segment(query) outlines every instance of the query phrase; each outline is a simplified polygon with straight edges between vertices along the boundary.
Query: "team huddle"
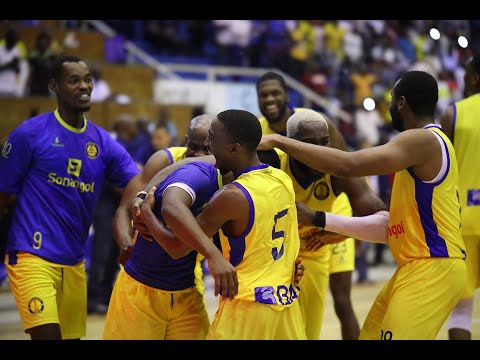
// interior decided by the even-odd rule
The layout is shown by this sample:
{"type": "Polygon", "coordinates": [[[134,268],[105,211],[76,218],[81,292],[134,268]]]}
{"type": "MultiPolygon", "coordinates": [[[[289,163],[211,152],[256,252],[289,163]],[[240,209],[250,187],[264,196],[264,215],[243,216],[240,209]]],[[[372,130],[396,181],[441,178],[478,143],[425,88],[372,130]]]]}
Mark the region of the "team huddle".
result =
{"type": "Polygon", "coordinates": [[[473,295],[479,281],[479,257],[478,234],[473,224],[476,213],[475,183],[463,174],[469,166],[465,159],[473,157],[466,132],[480,109],[480,58],[474,57],[466,68],[466,99],[455,103],[439,124],[434,121],[439,89],[436,79],[424,71],[406,71],[393,86],[390,107],[393,127],[400,132],[387,144],[349,153],[341,133],[327,116],[315,110],[290,107],[285,79],[272,71],[265,74],[256,83],[261,118],[245,110],[229,109],[215,115],[205,114],[192,118],[183,147],[174,147],[156,151],[140,171],[127,151],[112,138],[108,132],[85,118],[93,86],[92,75],[84,60],[66,55],[55,62],[48,88],[57,96],[58,109],[27,120],[11,132],[2,150],[0,189],[0,214],[13,194],[18,198],[7,241],[5,263],[23,327],[32,339],[80,339],[86,335],[87,297],[85,266],[85,245],[100,190],[106,181],[124,190],[113,220],[113,234],[120,251],[121,267],[111,295],[102,338],[112,340],[212,339],[319,340],[328,284],[338,282],[344,305],[342,331],[343,339],[434,339],[448,319],[451,338],[470,337],[473,295]],[[350,301],[351,273],[354,268],[354,240],[388,244],[398,268],[379,293],[362,325],[357,323],[350,301]],[[211,324],[205,306],[201,261],[205,261],[214,280],[214,294],[219,296],[218,308],[211,324]],[[395,174],[389,209],[367,184],[365,176],[395,174]]]}

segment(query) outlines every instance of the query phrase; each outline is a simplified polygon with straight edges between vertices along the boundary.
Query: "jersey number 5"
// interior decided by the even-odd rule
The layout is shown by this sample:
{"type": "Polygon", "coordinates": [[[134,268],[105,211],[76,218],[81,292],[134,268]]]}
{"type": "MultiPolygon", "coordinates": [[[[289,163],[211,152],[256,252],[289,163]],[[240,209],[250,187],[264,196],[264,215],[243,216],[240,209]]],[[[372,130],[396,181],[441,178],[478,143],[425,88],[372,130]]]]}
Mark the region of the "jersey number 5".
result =
{"type": "MultiPolygon", "coordinates": [[[[285,237],[285,233],[283,230],[277,231],[276,229],[277,221],[288,213],[288,209],[284,209],[276,214],[274,217],[274,225],[272,231],[272,240],[285,237]]],[[[282,244],[279,252],[277,247],[273,247],[272,250],[272,256],[274,260],[278,260],[279,259],[283,256],[284,250],[284,243],[282,240],[282,244]]]]}

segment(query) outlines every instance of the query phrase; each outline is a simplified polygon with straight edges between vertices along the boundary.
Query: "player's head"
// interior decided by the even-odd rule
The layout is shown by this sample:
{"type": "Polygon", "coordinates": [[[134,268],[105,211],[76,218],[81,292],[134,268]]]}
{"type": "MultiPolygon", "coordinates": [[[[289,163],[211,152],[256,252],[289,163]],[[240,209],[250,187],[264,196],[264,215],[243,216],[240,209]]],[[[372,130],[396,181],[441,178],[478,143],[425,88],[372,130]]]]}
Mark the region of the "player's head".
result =
{"type": "Polygon", "coordinates": [[[162,120],[158,120],[156,126],[152,133],[151,138],[151,143],[155,151],[161,150],[169,147],[172,140],[172,136],[170,133],[166,122],[162,120]]]}
{"type": "Polygon", "coordinates": [[[408,71],[401,76],[392,89],[392,98],[390,104],[390,112],[392,119],[392,127],[400,132],[406,129],[405,121],[407,116],[412,116],[416,118],[422,118],[429,117],[434,118],[436,105],[438,100],[438,84],[434,77],[428,73],[423,71],[408,71]]]}
{"type": "MultiPolygon", "coordinates": [[[[330,142],[327,119],[322,114],[316,111],[308,109],[304,109],[296,112],[287,120],[287,137],[307,143],[323,146],[330,146],[330,142]]],[[[305,176],[316,178],[323,176],[323,173],[313,169],[302,163],[292,158],[289,160],[294,163],[305,176]]]]}
{"type": "Polygon", "coordinates": [[[203,114],[193,118],[190,123],[187,133],[185,136],[185,145],[187,148],[186,157],[194,157],[201,156],[209,154],[208,149],[205,145],[205,141],[207,137],[210,126],[215,116],[208,114],[203,114]]]}
{"type": "Polygon", "coordinates": [[[49,84],[49,88],[56,94],[58,105],[67,111],[75,113],[82,113],[90,110],[90,97],[93,87],[93,77],[87,64],[79,58],[74,56],[65,55],[59,57],[53,62],[51,70],[51,76],[49,84]]]}
{"type": "Polygon", "coordinates": [[[116,118],[113,125],[113,130],[117,135],[118,139],[127,143],[131,141],[135,137],[137,133],[137,129],[135,121],[133,117],[129,114],[125,113],[120,113],[116,118]]]}
{"type": "Polygon", "coordinates": [[[288,92],[285,80],[282,76],[274,72],[268,72],[258,79],[256,84],[258,104],[260,110],[262,114],[267,120],[270,123],[275,123],[281,121],[285,114],[288,108],[289,99],[288,92]]]}
{"type": "Polygon", "coordinates": [[[216,167],[224,174],[237,168],[240,164],[257,157],[257,153],[256,149],[262,137],[262,131],[260,123],[257,117],[248,111],[242,110],[230,109],[219,113],[211,124],[205,144],[216,159],[216,167]]]}
{"type": "Polygon", "coordinates": [[[472,57],[469,61],[466,66],[466,71],[464,75],[464,94],[466,98],[476,93],[480,92],[480,54],[476,54],[476,55],[472,57]]]}

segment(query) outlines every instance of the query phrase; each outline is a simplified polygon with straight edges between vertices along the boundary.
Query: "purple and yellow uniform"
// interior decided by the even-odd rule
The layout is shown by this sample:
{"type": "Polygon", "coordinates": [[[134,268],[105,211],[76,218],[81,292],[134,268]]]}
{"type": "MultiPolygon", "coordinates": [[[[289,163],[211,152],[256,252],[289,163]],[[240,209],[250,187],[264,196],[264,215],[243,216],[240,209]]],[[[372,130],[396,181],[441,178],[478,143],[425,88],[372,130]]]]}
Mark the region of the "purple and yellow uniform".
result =
{"type": "Polygon", "coordinates": [[[224,255],[236,268],[238,279],[238,293],[233,300],[221,297],[219,306],[206,339],[279,339],[306,339],[303,320],[297,299],[300,289],[294,287],[295,260],[298,255],[300,243],[298,235],[298,224],[294,193],[291,179],[283,171],[264,164],[243,170],[232,183],[242,191],[249,203],[249,225],[242,235],[237,237],[230,236],[222,230],[219,231],[222,250],[224,255]]]}
{"type": "Polygon", "coordinates": [[[12,291],[15,297],[24,329],[50,323],[59,323],[63,339],[79,338],[86,335],[86,278],[84,264],[85,246],[96,203],[105,180],[119,187],[124,187],[139,171],[131,157],[104,129],[85,119],[82,128],[73,128],[62,120],[57,110],[27,120],[12,131],[3,148],[0,160],[0,172],[5,175],[0,178],[0,192],[17,194],[18,198],[6,247],[6,262],[12,291]]]}
{"type": "Polygon", "coordinates": [[[457,157],[459,173],[459,196],[461,208],[461,232],[465,243],[466,249],[468,255],[466,259],[467,269],[467,284],[463,298],[469,298],[473,297],[476,289],[480,287],[480,183],[478,175],[478,166],[476,161],[477,155],[476,151],[480,146],[480,136],[478,136],[478,119],[480,115],[480,94],[475,94],[454,104],[454,120],[453,135],[454,145],[457,157]]]}
{"type": "MultiPolygon", "coordinates": [[[[195,285],[194,269],[197,262],[197,251],[192,251],[187,255],[175,261],[157,242],[146,240],[139,233],[132,254],[119,275],[114,286],[106,319],[103,339],[166,339],[204,339],[209,328],[209,320],[203,300],[203,295],[195,285]]],[[[192,198],[191,210],[194,216],[200,213],[203,207],[222,185],[222,179],[219,172],[212,164],[203,162],[191,162],[172,172],[163,182],[159,184],[155,193],[155,205],[154,212],[160,219],[163,192],[169,187],[174,186],[185,190],[192,198]]]]}
{"type": "Polygon", "coordinates": [[[437,176],[431,181],[422,181],[409,169],[396,172],[391,197],[389,227],[389,243],[392,254],[397,263],[398,267],[392,278],[383,288],[377,297],[365,321],[359,339],[416,339],[433,340],[464,293],[466,282],[465,245],[460,232],[460,207],[458,195],[458,170],[455,151],[449,139],[436,124],[423,127],[434,133],[442,147],[442,166],[437,176]]]}

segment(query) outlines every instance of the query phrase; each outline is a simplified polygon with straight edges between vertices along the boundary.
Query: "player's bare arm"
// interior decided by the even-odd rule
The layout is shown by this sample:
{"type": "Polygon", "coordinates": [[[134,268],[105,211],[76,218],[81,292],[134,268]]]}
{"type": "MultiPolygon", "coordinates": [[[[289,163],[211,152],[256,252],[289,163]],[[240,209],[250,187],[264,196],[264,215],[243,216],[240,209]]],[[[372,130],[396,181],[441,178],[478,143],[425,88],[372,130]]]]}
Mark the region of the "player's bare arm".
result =
{"type": "Polygon", "coordinates": [[[215,158],[211,155],[207,155],[203,156],[193,157],[188,157],[184,159],[178,161],[168,166],[168,171],[167,169],[163,169],[157,173],[153,175],[147,184],[144,190],[147,192],[149,191],[151,187],[158,185],[166,177],[165,173],[169,174],[175,170],[188,163],[198,161],[202,162],[207,162],[215,164],[215,158]]]}
{"type": "Polygon", "coordinates": [[[421,180],[431,180],[438,172],[441,166],[441,156],[440,145],[434,134],[424,129],[413,129],[402,132],[387,144],[357,151],[349,152],[302,142],[276,134],[263,136],[258,148],[260,150],[268,150],[276,147],[281,149],[294,158],[317,170],[340,177],[359,177],[373,175],[387,175],[411,167],[421,180]],[[434,174],[430,179],[423,179],[430,174],[434,174]],[[429,167],[436,168],[436,173],[429,167]],[[419,149],[414,151],[411,149],[419,149]]]}
{"type": "Polygon", "coordinates": [[[453,145],[454,141],[453,134],[454,134],[454,130],[453,126],[454,122],[454,110],[453,106],[450,106],[442,116],[440,120],[440,123],[442,127],[442,131],[448,136],[452,143],[453,145]]]}
{"type": "Polygon", "coordinates": [[[118,207],[113,218],[113,236],[120,250],[119,262],[124,266],[132,250],[133,246],[132,239],[132,229],[131,224],[132,218],[130,209],[132,200],[139,191],[143,190],[150,179],[159,171],[171,163],[167,154],[164,150],[161,150],[156,152],[149,158],[142,171],[133,178],[127,185],[123,193],[118,207]]]}
{"type": "Polygon", "coordinates": [[[332,147],[340,150],[347,151],[347,146],[343,136],[340,132],[337,127],[332,120],[330,120],[324,113],[323,115],[324,117],[327,122],[328,126],[329,138],[331,146],[332,147]]]}
{"type": "MultiPolygon", "coordinates": [[[[187,247],[195,249],[207,259],[210,272],[215,280],[215,296],[221,294],[233,299],[238,292],[238,281],[235,268],[224,258],[222,253],[217,248],[210,239],[220,228],[222,224],[215,228],[216,222],[204,222],[205,230],[195,219],[190,211],[183,213],[176,201],[178,195],[177,191],[185,191],[171,187],[166,190],[162,202],[162,216],[170,231],[165,227],[158,227],[155,239],[161,246],[163,241],[170,241],[176,238],[185,243],[187,247]],[[159,237],[164,237],[164,239],[159,239],[159,237]],[[183,215],[178,216],[179,212],[183,215]]],[[[225,208],[224,214],[230,210],[225,208]]],[[[216,197],[215,194],[210,201],[216,197]]],[[[208,208],[208,203],[204,210],[208,208]]],[[[218,220],[217,216],[216,218],[211,220],[218,220]]],[[[222,192],[222,189],[216,193],[222,192]]]]}
{"type": "MultiPolygon", "coordinates": [[[[146,197],[142,206],[142,210],[139,216],[143,224],[149,229],[148,234],[153,240],[157,241],[172,258],[177,259],[187,255],[187,254],[193,250],[183,242],[172,236],[164,236],[165,230],[165,224],[159,220],[157,216],[153,212],[155,201],[154,192],[155,194],[156,187],[152,187],[146,197]]],[[[173,187],[168,189],[173,191],[166,191],[162,200],[162,208],[166,198],[168,203],[176,202],[177,203],[174,207],[178,211],[172,216],[177,216],[181,219],[184,219],[187,224],[188,220],[196,222],[190,210],[192,199],[183,189],[173,187]]]]}

